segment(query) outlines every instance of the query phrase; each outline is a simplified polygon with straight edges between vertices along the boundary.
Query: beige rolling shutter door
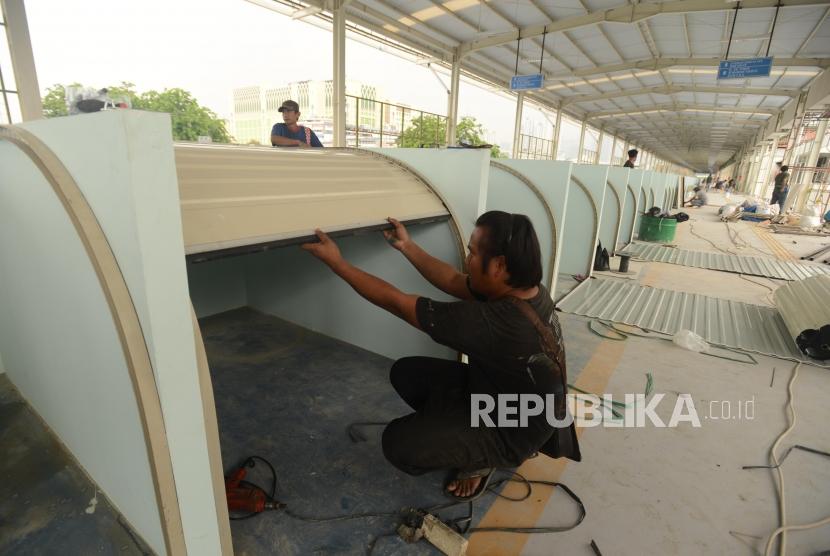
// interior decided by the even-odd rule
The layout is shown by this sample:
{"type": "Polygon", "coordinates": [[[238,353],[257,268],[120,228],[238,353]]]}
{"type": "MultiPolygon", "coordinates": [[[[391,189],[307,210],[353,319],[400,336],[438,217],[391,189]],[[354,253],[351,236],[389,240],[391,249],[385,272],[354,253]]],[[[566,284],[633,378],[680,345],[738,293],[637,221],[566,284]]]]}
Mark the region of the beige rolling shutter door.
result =
{"type": "Polygon", "coordinates": [[[368,152],[332,149],[286,149],[176,144],[175,154],[181,201],[185,250],[188,255],[244,246],[275,242],[311,235],[317,226],[326,231],[357,229],[383,224],[390,215],[404,221],[448,216],[448,212],[442,202],[421,179],[401,166],[368,152]]]}

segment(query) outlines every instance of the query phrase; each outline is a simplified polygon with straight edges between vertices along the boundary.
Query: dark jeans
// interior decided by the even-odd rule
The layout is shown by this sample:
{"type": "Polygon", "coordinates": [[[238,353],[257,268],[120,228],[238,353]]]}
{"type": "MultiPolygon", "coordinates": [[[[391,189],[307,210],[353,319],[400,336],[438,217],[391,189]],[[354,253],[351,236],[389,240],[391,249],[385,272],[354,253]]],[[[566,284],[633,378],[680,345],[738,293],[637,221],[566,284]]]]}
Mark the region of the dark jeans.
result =
{"type": "Polygon", "coordinates": [[[783,214],[783,209],[786,199],[788,191],[781,191],[774,189],[771,197],[770,204],[778,204],[780,209],[780,214],[783,214]]]}
{"type": "Polygon", "coordinates": [[[468,365],[459,362],[427,357],[406,357],[395,362],[390,371],[391,383],[401,397],[415,412],[391,421],[383,431],[382,442],[384,455],[394,466],[411,475],[418,475],[432,470],[447,469],[473,470],[488,467],[515,467],[521,463],[508,451],[497,430],[482,426],[477,428],[470,427],[470,395],[468,387],[468,365]]]}

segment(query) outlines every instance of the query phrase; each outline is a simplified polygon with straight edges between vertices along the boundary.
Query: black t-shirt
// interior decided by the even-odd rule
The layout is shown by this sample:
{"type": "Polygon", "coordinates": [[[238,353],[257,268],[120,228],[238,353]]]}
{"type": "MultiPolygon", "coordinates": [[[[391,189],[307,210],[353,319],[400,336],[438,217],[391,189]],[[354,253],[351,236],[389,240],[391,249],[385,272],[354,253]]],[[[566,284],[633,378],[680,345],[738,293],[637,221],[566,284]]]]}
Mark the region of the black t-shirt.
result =
{"type": "MultiPolygon", "coordinates": [[[[469,361],[468,392],[495,395],[502,393],[536,393],[544,398],[546,394],[562,394],[561,385],[553,375],[528,365],[529,357],[542,353],[541,340],[532,322],[509,300],[441,302],[422,297],[417,300],[416,313],[420,325],[434,341],[468,355],[469,361]]],[[[522,459],[536,451],[551,436],[553,429],[547,422],[544,412],[540,416],[530,417],[528,428],[504,428],[498,429],[505,442],[522,459]]],[[[553,302],[547,289],[540,284],[537,296],[527,300],[544,323],[550,323],[561,343],[561,334],[553,302]]]]}
{"type": "Polygon", "coordinates": [[[632,160],[628,160],[624,163],[623,167],[632,168],[634,168],[634,164],[630,161],[632,160]]]}

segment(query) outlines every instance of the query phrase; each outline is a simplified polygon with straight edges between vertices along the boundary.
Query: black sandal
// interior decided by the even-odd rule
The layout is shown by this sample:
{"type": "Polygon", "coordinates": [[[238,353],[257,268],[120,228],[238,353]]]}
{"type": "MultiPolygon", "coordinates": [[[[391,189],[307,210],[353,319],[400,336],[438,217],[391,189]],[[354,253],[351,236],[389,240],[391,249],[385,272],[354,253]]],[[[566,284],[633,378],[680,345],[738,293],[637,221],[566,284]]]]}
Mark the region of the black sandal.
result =
{"type": "Polygon", "coordinates": [[[446,495],[455,500],[460,501],[473,501],[482,495],[486,490],[495,471],[495,468],[484,468],[482,469],[467,471],[456,471],[444,485],[444,491],[446,495]],[[457,496],[447,488],[450,482],[473,478],[476,477],[482,477],[475,491],[469,497],[457,496]]]}

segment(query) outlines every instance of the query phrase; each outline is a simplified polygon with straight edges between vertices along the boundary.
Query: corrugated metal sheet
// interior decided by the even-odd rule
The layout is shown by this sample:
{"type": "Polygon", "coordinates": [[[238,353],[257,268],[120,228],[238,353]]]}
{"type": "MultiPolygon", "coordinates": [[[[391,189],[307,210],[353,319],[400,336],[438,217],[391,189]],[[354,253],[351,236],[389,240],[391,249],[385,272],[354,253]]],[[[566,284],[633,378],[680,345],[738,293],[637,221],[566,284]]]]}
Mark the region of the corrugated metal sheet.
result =
{"type": "Polygon", "coordinates": [[[771,356],[791,358],[811,362],[799,351],[780,314],[775,308],[755,305],[696,294],[642,286],[627,280],[588,279],[558,304],[558,308],[565,312],[631,325],[672,335],[682,329],[691,330],[713,344],[731,347],[771,356]]]}
{"type": "Polygon", "coordinates": [[[384,223],[389,215],[407,221],[447,215],[448,211],[440,199],[421,178],[401,165],[369,152],[340,149],[284,149],[176,144],[175,155],[180,193],[185,251],[190,254],[264,243],[311,235],[316,227],[329,231],[365,228],[384,223]]]}
{"type": "Polygon", "coordinates": [[[818,329],[826,325],[830,325],[830,275],[822,275],[791,283],[776,289],[773,295],[775,304],[793,338],[797,337],[803,330],[818,329]]]}
{"type": "Polygon", "coordinates": [[[698,251],[669,247],[657,244],[638,242],[632,242],[616,254],[621,255],[629,255],[636,258],[650,261],[745,274],[787,280],[802,280],[811,276],[826,274],[830,274],[830,266],[801,264],[764,257],[726,254],[716,252],[698,251]]]}

